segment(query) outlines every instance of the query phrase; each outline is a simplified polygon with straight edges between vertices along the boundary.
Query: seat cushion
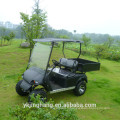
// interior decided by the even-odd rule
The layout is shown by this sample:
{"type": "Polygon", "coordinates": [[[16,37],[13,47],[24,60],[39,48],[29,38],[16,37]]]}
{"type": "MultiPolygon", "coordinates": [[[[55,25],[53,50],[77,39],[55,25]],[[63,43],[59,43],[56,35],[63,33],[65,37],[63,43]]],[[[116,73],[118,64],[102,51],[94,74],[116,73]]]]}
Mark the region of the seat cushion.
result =
{"type": "Polygon", "coordinates": [[[59,61],[61,65],[66,67],[73,68],[77,67],[78,65],[78,61],[64,58],[61,58],[59,61]]]}

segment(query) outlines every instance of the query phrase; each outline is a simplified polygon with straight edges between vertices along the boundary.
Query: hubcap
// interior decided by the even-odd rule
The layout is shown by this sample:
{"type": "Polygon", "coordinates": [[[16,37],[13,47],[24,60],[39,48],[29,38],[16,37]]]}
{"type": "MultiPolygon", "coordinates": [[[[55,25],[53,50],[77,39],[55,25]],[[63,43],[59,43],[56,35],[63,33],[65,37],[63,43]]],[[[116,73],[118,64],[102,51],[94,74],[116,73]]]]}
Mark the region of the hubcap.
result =
{"type": "Polygon", "coordinates": [[[84,93],[85,89],[85,86],[83,85],[82,84],[79,88],[79,90],[80,94],[84,93]]]}

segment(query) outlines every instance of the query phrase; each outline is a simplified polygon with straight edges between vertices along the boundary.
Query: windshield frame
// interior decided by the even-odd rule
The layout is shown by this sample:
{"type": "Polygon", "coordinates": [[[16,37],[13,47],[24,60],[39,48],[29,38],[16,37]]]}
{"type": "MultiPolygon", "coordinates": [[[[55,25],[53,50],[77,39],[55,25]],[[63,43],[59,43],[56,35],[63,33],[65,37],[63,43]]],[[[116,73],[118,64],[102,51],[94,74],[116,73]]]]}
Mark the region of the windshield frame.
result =
{"type": "Polygon", "coordinates": [[[44,77],[45,77],[49,66],[49,62],[51,58],[52,53],[54,45],[54,42],[51,42],[51,49],[48,60],[46,68],[44,77]]]}
{"type": "MultiPolygon", "coordinates": [[[[34,53],[33,52],[35,48],[35,46],[37,43],[41,43],[40,42],[36,42],[33,48],[29,50],[31,51],[30,52],[28,64],[26,70],[31,67],[32,67],[31,65],[30,67],[31,64],[32,56],[34,53]]],[[[52,44],[48,47],[50,47],[50,52],[48,54],[48,59],[46,61],[46,65],[44,69],[46,71],[49,65],[49,63],[51,56],[54,44],[53,45],[53,41],[52,44]]],[[[41,69],[43,68],[37,67],[39,68],[41,69]]],[[[38,66],[32,66],[35,67],[36,67],[38,66]]],[[[50,41],[50,43],[51,43],[51,42],[50,41]]]]}

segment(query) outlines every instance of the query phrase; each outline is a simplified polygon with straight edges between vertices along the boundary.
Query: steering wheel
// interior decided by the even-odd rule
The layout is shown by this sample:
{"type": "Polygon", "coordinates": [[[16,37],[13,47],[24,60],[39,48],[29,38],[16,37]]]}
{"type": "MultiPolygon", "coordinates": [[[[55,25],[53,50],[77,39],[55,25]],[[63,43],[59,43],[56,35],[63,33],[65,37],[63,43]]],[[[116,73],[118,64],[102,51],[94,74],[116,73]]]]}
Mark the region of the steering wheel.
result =
{"type": "Polygon", "coordinates": [[[55,66],[59,65],[60,63],[54,59],[52,61],[55,66]]]}

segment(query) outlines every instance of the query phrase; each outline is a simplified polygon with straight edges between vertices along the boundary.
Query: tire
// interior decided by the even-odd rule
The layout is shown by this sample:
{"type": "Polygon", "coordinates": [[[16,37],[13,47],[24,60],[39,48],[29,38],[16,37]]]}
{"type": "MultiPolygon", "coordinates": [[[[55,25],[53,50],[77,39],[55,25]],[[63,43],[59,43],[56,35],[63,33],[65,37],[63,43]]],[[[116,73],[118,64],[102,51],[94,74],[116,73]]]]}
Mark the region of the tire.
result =
{"type": "Polygon", "coordinates": [[[84,81],[82,81],[77,84],[75,90],[74,88],[74,92],[76,96],[80,96],[84,94],[86,90],[86,82],[84,81]]]}
{"type": "Polygon", "coordinates": [[[16,92],[21,96],[26,96],[30,93],[27,92],[24,92],[21,88],[20,86],[23,80],[20,80],[16,85],[16,92]]]}
{"type": "Polygon", "coordinates": [[[40,101],[44,102],[44,104],[47,100],[47,96],[46,92],[42,89],[36,89],[34,90],[29,94],[28,101],[30,103],[34,101],[31,101],[31,96],[33,93],[35,98],[36,96],[39,95],[40,95],[40,101]]]}

